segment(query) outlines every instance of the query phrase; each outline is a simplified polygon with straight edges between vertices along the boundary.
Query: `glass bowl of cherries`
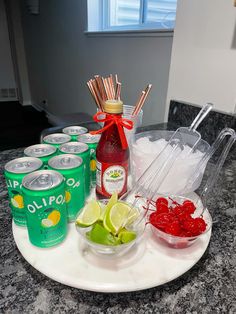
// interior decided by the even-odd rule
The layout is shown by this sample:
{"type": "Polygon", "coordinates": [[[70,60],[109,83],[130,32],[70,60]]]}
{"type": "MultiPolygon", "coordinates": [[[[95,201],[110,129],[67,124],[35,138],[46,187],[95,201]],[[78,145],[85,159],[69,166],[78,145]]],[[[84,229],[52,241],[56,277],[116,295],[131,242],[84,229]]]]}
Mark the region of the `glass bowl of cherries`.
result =
{"type": "Polygon", "coordinates": [[[203,207],[202,203],[198,197],[194,197],[194,199],[190,199],[180,196],[165,197],[161,196],[162,197],[157,197],[155,201],[149,201],[149,210],[148,221],[151,225],[151,229],[154,235],[159,241],[172,248],[184,248],[189,247],[211,230],[212,226],[212,219],[210,214],[207,209],[203,207]]]}

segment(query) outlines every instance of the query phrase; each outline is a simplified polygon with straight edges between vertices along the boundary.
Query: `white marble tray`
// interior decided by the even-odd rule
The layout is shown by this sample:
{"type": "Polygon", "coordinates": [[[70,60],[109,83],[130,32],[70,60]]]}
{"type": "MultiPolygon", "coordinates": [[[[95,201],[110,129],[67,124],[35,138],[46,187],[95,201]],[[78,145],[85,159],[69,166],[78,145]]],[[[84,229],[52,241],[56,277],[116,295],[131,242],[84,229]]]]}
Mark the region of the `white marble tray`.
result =
{"type": "Polygon", "coordinates": [[[210,231],[190,247],[183,249],[174,249],[168,248],[157,242],[148,227],[141,242],[129,252],[121,257],[117,258],[111,257],[101,257],[91,252],[85,245],[77,232],[73,223],[69,227],[69,232],[65,241],[56,247],[47,249],[40,249],[30,244],[28,238],[27,229],[17,226],[13,223],[12,227],[14,239],[19,250],[28,263],[40,272],[52,279],[56,281],[69,286],[86,290],[101,292],[124,292],[141,290],[161,285],[179,277],[193,267],[202,256],[206,249],[210,240],[211,235],[210,231]]]}

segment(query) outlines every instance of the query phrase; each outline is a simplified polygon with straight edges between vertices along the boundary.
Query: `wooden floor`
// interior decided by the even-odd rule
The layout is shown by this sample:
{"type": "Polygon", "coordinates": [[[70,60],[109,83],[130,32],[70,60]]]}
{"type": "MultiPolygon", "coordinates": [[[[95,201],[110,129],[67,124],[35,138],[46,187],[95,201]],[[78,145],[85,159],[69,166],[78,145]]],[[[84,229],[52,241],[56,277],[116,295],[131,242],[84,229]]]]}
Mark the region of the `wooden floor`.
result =
{"type": "Polygon", "coordinates": [[[44,113],[38,111],[31,106],[23,106],[18,102],[0,102],[0,106],[1,110],[0,115],[0,150],[10,149],[15,148],[28,146],[34,144],[39,143],[39,137],[42,130],[51,126],[48,122],[46,118],[44,113]]]}

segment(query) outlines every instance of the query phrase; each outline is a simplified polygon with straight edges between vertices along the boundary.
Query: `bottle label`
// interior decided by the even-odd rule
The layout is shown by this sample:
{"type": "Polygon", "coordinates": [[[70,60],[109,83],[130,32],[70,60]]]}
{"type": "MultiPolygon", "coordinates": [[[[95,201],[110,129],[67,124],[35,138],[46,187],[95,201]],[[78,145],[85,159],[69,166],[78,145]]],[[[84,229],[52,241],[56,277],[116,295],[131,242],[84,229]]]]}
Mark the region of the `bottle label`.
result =
{"type": "Polygon", "coordinates": [[[120,196],[126,192],[127,188],[128,166],[128,161],[124,162],[116,165],[108,163],[103,163],[97,162],[97,174],[96,179],[97,191],[101,194],[107,197],[111,196],[114,192],[117,192],[120,196]]]}

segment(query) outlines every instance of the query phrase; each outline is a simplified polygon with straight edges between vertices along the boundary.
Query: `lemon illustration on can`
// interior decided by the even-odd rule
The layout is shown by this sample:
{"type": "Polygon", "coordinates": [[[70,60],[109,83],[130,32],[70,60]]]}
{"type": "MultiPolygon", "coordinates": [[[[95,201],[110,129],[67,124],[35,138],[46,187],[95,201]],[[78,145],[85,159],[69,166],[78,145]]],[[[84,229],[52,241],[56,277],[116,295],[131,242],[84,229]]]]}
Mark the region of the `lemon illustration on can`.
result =
{"type": "Polygon", "coordinates": [[[90,162],[90,169],[91,171],[95,171],[96,169],[96,162],[93,158],[90,162]]]}
{"type": "Polygon", "coordinates": [[[71,199],[71,193],[68,191],[66,191],[65,194],[65,199],[66,203],[69,203],[71,199]]]}
{"type": "Polygon", "coordinates": [[[47,216],[47,218],[42,219],[41,224],[43,227],[47,228],[55,226],[59,223],[61,216],[60,212],[58,210],[51,208],[49,208],[45,210],[46,213],[49,212],[51,213],[47,216]]]}
{"type": "Polygon", "coordinates": [[[61,216],[60,212],[58,210],[54,210],[48,215],[47,219],[51,220],[53,224],[53,226],[57,225],[60,220],[60,216],[61,216]]]}
{"type": "Polygon", "coordinates": [[[20,194],[18,194],[14,195],[11,199],[11,202],[14,207],[22,209],[24,207],[23,198],[20,194]]]}
{"type": "Polygon", "coordinates": [[[53,226],[53,222],[49,219],[46,218],[41,221],[42,226],[48,228],[48,227],[52,227],[53,226]]]}

